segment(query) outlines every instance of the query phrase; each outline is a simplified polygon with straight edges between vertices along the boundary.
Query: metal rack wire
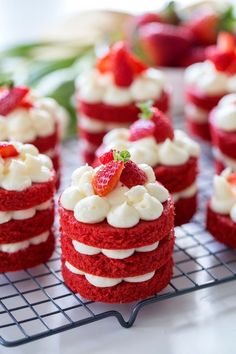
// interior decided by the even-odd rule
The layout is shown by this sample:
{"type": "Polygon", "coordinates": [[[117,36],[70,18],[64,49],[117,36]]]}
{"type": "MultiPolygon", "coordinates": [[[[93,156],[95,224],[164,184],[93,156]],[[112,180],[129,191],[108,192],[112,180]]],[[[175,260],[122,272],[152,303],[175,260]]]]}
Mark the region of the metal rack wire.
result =
{"type": "MultiPolygon", "coordinates": [[[[72,293],[63,282],[60,272],[60,247],[58,243],[52,258],[48,262],[37,267],[14,273],[0,273],[0,344],[7,346],[15,346],[96,321],[113,316],[119,321],[120,325],[127,328],[132,326],[141,308],[146,305],[156,302],[229,281],[236,280],[236,252],[217,242],[204,230],[205,205],[211,191],[212,173],[212,164],[210,150],[203,145],[203,158],[201,162],[201,174],[199,178],[200,196],[198,212],[190,223],[176,229],[176,242],[174,255],[175,263],[173,278],[167,288],[160,293],[146,300],[128,305],[107,305],[86,301],[77,294],[72,293]],[[128,315],[127,320],[122,313],[124,309],[128,315]]],[[[68,184],[68,178],[76,165],[74,157],[78,155],[78,147],[76,142],[71,141],[65,144],[63,154],[66,164],[66,173],[62,185],[68,184]]]]}

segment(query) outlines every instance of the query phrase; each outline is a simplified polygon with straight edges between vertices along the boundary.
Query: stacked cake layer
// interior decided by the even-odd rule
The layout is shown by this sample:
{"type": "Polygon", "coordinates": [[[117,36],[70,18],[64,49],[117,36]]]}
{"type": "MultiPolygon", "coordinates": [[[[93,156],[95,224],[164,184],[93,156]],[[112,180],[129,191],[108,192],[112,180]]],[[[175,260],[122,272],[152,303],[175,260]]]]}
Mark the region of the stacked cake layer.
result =
{"type": "Polygon", "coordinates": [[[72,177],[72,186],[66,189],[63,193],[60,200],[60,215],[62,258],[62,272],[65,282],[74,292],[78,292],[84,297],[91,300],[113,303],[123,303],[145,298],[154,294],[167,286],[172,274],[172,257],[174,242],[174,205],[165,188],[155,181],[155,177],[151,168],[146,165],[138,165],[140,169],[149,170],[145,183],[128,188],[120,182],[110,193],[103,197],[96,195],[94,190],[90,188],[98,172],[106,168],[107,164],[97,169],[85,166],[75,171],[72,177]]]}
{"type": "Polygon", "coordinates": [[[51,98],[44,98],[33,95],[29,88],[23,87],[5,88],[5,87],[0,90],[6,91],[4,99],[7,103],[4,104],[0,102],[0,140],[5,141],[18,141],[22,143],[28,143],[37,147],[40,153],[45,154],[51,158],[56,174],[56,183],[58,188],[60,181],[60,146],[59,131],[60,117],[65,114],[62,108],[51,98]],[[21,100],[16,98],[21,94],[21,100]],[[7,104],[7,110],[3,108],[7,104]]]}
{"type": "Polygon", "coordinates": [[[140,111],[137,104],[146,100],[153,100],[155,106],[165,112],[167,112],[169,107],[169,94],[162,74],[159,70],[147,68],[145,64],[131,54],[128,50],[124,43],[120,42],[115,44],[105,56],[99,59],[96,64],[96,68],[80,76],[77,82],[77,101],[78,123],[78,132],[82,141],[81,145],[82,153],[84,160],[91,164],[94,159],[94,155],[95,151],[102,141],[104,135],[111,129],[128,126],[136,120],[140,111]]]}
{"type": "Polygon", "coordinates": [[[219,103],[215,109],[211,112],[210,119],[210,129],[212,138],[213,152],[216,168],[216,172],[220,173],[224,168],[229,167],[234,170],[236,169],[236,94],[230,94],[221,99],[219,103]]]}
{"type": "Polygon", "coordinates": [[[46,261],[52,254],[54,247],[54,237],[52,227],[54,220],[54,203],[53,199],[55,187],[55,174],[52,169],[52,165],[47,156],[38,154],[37,149],[31,145],[0,143],[0,168],[1,172],[0,193],[0,272],[5,272],[18,270],[34,266],[46,261]],[[10,146],[16,147],[17,155],[1,158],[3,149],[10,146]]]}

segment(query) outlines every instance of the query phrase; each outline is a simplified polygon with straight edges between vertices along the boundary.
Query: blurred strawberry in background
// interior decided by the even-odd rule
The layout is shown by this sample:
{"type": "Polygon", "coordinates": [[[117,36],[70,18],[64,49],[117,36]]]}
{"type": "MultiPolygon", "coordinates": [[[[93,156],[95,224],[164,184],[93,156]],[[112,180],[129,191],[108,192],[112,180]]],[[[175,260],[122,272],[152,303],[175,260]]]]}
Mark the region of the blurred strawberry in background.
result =
{"type": "Polygon", "coordinates": [[[222,10],[211,9],[200,5],[187,16],[183,16],[178,10],[175,2],[169,2],[165,8],[158,12],[146,13],[132,18],[128,24],[126,33],[132,49],[144,60],[150,64],[158,66],[185,67],[192,64],[206,59],[206,48],[211,45],[216,43],[217,36],[219,32],[223,31],[235,33],[235,17],[233,8],[230,4],[222,10]]]}

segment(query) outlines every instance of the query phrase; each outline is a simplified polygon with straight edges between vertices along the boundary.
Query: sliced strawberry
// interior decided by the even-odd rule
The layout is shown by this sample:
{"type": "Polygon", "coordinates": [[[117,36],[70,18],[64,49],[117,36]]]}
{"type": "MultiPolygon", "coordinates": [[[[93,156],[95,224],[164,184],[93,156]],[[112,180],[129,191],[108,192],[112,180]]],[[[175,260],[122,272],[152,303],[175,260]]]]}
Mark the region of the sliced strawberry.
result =
{"type": "Polygon", "coordinates": [[[124,87],[129,87],[133,81],[134,77],[134,75],[132,67],[130,63],[129,55],[126,47],[124,43],[122,42],[117,42],[114,46],[112,50],[112,72],[114,76],[114,80],[117,86],[124,87]]]}
{"type": "Polygon", "coordinates": [[[114,151],[112,148],[111,150],[105,153],[99,157],[99,161],[103,164],[105,165],[106,164],[113,160],[114,160],[114,151]]]}
{"type": "Polygon", "coordinates": [[[33,103],[29,101],[29,99],[25,97],[23,99],[18,106],[19,107],[26,108],[24,109],[29,109],[33,107],[33,103]]]}
{"type": "Polygon", "coordinates": [[[19,153],[13,144],[6,142],[0,142],[0,155],[2,158],[6,158],[15,157],[19,155],[19,153]]]}
{"type": "Polygon", "coordinates": [[[110,72],[112,68],[111,59],[111,52],[109,52],[107,53],[97,61],[96,66],[97,70],[101,73],[105,73],[110,72]]]}
{"type": "Polygon", "coordinates": [[[120,179],[121,174],[124,168],[124,161],[119,160],[121,161],[111,161],[109,162],[105,165],[100,168],[94,177],[92,181],[92,183],[95,193],[100,196],[105,196],[111,192],[116,186],[118,183],[120,179]]]}
{"type": "Polygon", "coordinates": [[[220,32],[217,39],[217,48],[222,52],[234,52],[235,48],[235,39],[233,35],[227,32],[220,32]]]}
{"type": "Polygon", "coordinates": [[[153,108],[153,115],[152,120],[155,124],[155,129],[154,136],[156,140],[157,143],[161,143],[165,141],[166,139],[170,139],[173,140],[174,136],[174,132],[170,122],[168,118],[162,112],[156,108],[153,108]]]}
{"type": "Polygon", "coordinates": [[[18,106],[29,91],[29,88],[25,87],[14,87],[10,89],[9,88],[8,92],[1,97],[0,98],[0,115],[6,116],[9,113],[13,110],[18,106]]]}
{"type": "Polygon", "coordinates": [[[131,188],[137,185],[142,185],[146,183],[147,181],[147,176],[145,172],[138,167],[139,166],[132,161],[130,160],[125,163],[125,166],[121,174],[120,179],[121,183],[122,183],[129,188],[131,188]]]}
{"type": "Polygon", "coordinates": [[[236,185],[236,172],[235,172],[231,174],[230,174],[227,179],[229,183],[234,184],[232,185],[236,185]]]}
{"type": "Polygon", "coordinates": [[[153,135],[155,130],[155,125],[153,121],[149,120],[140,119],[132,124],[130,127],[130,134],[129,139],[130,141],[134,141],[153,135]]]}

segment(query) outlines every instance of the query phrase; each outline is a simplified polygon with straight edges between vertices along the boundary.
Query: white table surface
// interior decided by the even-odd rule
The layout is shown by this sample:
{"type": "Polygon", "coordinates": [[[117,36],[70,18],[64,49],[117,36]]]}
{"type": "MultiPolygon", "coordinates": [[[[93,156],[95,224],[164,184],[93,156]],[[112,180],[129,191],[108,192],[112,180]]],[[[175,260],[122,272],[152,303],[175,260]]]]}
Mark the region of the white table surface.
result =
{"type": "Polygon", "coordinates": [[[156,353],[165,354],[230,354],[236,354],[236,281],[216,286],[189,294],[147,306],[140,312],[134,326],[129,329],[125,329],[119,325],[115,318],[109,318],[78,328],[15,348],[0,348],[0,353],[21,354],[61,353],[80,354],[109,354],[132,353],[139,354],[143,353],[152,354],[156,353]]]}

